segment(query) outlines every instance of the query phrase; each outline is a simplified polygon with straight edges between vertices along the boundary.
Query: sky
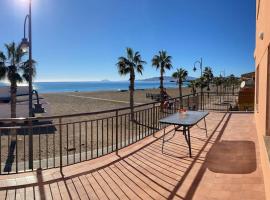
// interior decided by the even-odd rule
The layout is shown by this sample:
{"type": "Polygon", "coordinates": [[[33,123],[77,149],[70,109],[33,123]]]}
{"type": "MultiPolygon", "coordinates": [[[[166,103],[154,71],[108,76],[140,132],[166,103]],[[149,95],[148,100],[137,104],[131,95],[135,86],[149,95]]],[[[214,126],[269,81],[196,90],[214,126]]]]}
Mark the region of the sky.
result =
{"type": "MultiPolygon", "coordinates": [[[[142,57],[147,63],[144,67],[143,76],[137,75],[137,79],[159,76],[159,72],[151,66],[151,58],[161,50],[166,50],[172,56],[173,70],[165,72],[169,77],[177,68],[182,67],[188,70],[190,76],[199,76],[200,72],[192,72],[194,62],[202,57],[204,66],[212,67],[214,74],[233,74],[237,75],[254,70],[254,60],[253,56],[255,45],[255,0],[127,0],[32,0],[33,57],[37,62],[37,72],[36,81],[94,81],[106,79],[111,80],[128,80],[128,77],[119,76],[116,65],[117,57],[125,55],[125,48],[130,47],[140,52],[142,57]]],[[[27,4],[29,0],[0,0],[0,50],[4,51],[4,44],[13,41],[19,43],[23,36],[23,23],[28,10],[27,4]]]]}

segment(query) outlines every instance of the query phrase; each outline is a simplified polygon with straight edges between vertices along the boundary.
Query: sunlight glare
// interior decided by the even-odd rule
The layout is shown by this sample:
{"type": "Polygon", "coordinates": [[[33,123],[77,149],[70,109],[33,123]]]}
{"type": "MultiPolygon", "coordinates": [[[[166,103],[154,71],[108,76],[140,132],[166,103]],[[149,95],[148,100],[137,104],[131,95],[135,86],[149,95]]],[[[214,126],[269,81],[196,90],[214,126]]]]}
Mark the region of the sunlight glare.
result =
{"type": "Polygon", "coordinates": [[[29,3],[30,0],[18,0],[24,3],[29,3]]]}

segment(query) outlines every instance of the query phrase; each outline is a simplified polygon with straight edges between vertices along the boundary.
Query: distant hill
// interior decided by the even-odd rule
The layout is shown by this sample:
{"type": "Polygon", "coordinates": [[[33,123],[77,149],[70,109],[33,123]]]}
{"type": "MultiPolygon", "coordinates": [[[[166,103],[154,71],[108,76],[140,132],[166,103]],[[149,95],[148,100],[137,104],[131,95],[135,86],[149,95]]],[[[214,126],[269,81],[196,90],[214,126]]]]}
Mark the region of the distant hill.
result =
{"type": "MultiPolygon", "coordinates": [[[[153,78],[142,79],[138,81],[159,81],[160,79],[160,77],[151,77],[153,78]]],[[[164,81],[171,82],[176,82],[177,80],[172,77],[168,76],[164,76],[164,81]]],[[[188,76],[186,80],[187,81],[195,80],[197,78],[188,76]]]]}

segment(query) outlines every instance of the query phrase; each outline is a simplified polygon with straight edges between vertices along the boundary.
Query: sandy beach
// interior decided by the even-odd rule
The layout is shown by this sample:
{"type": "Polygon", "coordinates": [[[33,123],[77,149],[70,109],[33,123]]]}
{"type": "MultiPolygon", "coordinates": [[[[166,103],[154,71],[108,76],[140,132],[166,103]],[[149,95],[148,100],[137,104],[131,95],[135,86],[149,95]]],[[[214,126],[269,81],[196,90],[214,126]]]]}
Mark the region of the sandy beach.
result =
{"type": "MultiPolygon", "coordinates": [[[[122,92],[118,91],[102,91],[100,92],[79,92],[59,93],[41,94],[45,101],[48,102],[50,109],[50,115],[66,115],[78,113],[93,112],[106,110],[124,107],[129,107],[129,91],[122,92]]],[[[134,97],[135,105],[137,105],[152,102],[151,98],[146,98],[146,93],[159,94],[159,89],[146,89],[144,90],[136,90],[134,97]]],[[[176,97],[179,96],[179,90],[176,88],[167,89],[167,93],[172,97],[176,97]]],[[[192,93],[190,88],[183,88],[183,95],[192,93]]]]}

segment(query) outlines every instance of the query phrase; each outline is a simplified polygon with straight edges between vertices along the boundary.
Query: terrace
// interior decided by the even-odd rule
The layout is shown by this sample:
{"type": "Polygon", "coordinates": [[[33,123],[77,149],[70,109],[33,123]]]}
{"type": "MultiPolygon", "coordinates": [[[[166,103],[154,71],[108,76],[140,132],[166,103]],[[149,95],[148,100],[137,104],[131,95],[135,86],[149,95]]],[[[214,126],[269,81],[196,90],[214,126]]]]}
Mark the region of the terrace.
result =
{"type": "MultiPolygon", "coordinates": [[[[163,127],[168,131],[173,129],[173,126],[161,127],[157,120],[176,111],[178,101],[169,109],[161,112],[157,103],[148,104],[137,106],[135,112],[136,125],[130,122],[130,113],[125,109],[121,109],[78,116],[65,116],[50,118],[50,124],[34,124],[22,124],[16,127],[1,126],[1,173],[6,175],[0,176],[0,196],[9,199],[146,199],[265,199],[265,192],[257,136],[252,112],[228,112],[228,105],[221,102],[233,102],[238,99],[236,95],[197,94],[184,96],[184,106],[212,110],[207,117],[208,137],[204,136],[203,121],[191,129],[191,137],[193,158],[188,157],[188,148],[184,138],[181,133],[176,134],[171,141],[165,144],[163,154],[161,151],[163,127]],[[11,136],[6,132],[15,130],[16,139],[11,152],[12,142],[11,136]],[[29,153],[31,139],[33,143],[33,154],[29,153]],[[26,134],[29,129],[31,134],[26,134]]],[[[173,132],[169,132],[166,137],[170,137],[173,132]]]]}

